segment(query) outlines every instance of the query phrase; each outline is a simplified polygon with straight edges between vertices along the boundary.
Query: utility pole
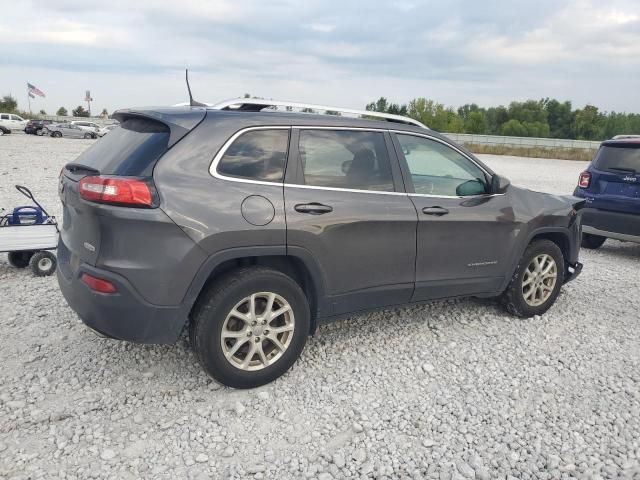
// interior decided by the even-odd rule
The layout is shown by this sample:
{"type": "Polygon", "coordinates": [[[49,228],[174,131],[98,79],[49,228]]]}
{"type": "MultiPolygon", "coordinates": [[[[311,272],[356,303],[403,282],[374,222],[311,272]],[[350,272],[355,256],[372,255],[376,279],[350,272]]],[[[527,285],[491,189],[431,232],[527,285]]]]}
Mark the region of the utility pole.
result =
{"type": "Polygon", "coordinates": [[[91,116],[91,107],[90,105],[92,100],[93,100],[91,97],[90,90],[86,90],[85,102],[86,101],[88,105],[88,112],[90,118],[91,116]]]}

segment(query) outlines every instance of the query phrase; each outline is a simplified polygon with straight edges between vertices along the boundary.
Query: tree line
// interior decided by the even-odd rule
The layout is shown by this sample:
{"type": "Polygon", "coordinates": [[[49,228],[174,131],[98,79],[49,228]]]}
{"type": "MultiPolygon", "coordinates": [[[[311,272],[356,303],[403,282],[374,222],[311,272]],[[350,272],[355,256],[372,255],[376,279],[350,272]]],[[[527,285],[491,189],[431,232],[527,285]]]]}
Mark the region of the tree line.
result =
{"type": "MultiPolygon", "coordinates": [[[[34,118],[40,115],[48,115],[45,110],[41,109],[37,115],[24,111],[19,110],[17,101],[12,95],[4,95],[0,100],[0,112],[5,113],[12,113],[17,114],[24,118],[34,118]]],[[[89,117],[89,112],[82,106],[80,105],[71,111],[71,116],[78,117],[89,117]]],[[[56,112],[56,116],[69,116],[68,110],[64,107],[60,107],[56,112]]],[[[99,116],[105,117],[109,116],[107,109],[105,107],[99,116]]]]}
{"type": "Polygon", "coordinates": [[[405,104],[390,103],[385,97],[381,97],[376,101],[368,104],[365,110],[382,112],[407,116],[420,121],[435,131],[450,133],[465,133],[531,137],[595,140],[602,140],[621,134],[640,134],[640,114],[611,112],[604,112],[592,105],[587,105],[581,109],[573,109],[571,101],[560,102],[554,99],[529,100],[522,102],[511,102],[507,107],[503,106],[485,108],[474,104],[467,104],[455,109],[425,98],[416,98],[405,104]]]}

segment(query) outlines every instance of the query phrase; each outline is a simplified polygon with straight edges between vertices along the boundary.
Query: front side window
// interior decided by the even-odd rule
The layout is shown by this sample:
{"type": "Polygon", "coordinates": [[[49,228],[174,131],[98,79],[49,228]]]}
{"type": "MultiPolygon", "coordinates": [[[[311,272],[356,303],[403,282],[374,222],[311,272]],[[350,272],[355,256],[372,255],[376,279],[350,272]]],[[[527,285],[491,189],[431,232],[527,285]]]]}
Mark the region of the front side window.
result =
{"type": "Polygon", "coordinates": [[[20,121],[24,121],[22,117],[15,115],[11,115],[11,119],[13,120],[20,121]]]}
{"type": "Polygon", "coordinates": [[[486,178],[482,170],[474,163],[457,151],[442,143],[422,137],[398,134],[397,138],[407,163],[416,193],[438,196],[462,196],[479,195],[487,193],[488,189],[486,178]]]}
{"type": "Polygon", "coordinates": [[[223,175],[252,180],[272,182],[283,182],[284,170],[287,156],[289,133],[289,129],[262,129],[249,131],[241,135],[229,146],[220,160],[216,171],[223,175]]]}
{"type": "Polygon", "coordinates": [[[299,150],[304,176],[304,183],[308,185],[350,189],[381,191],[394,191],[389,159],[383,134],[379,132],[339,130],[309,130],[300,130],[299,145],[299,150]]]}

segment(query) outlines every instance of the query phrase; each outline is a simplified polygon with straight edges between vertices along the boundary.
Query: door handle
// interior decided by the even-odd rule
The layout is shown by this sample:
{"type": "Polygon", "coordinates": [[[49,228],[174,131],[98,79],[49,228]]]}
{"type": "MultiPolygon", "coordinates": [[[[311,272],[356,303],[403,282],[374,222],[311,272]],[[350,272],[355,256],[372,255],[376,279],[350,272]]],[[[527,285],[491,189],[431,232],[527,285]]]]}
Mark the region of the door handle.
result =
{"type": "Polygon", "coordinates": [[[294,208],[297,212],[310,214],[313,215],[319,215],[329,213],[333,211],[333,207],[314,202],[307,204],[297,204],[294,208]]]}
{"type": "Polygon", "coordinates": [[[450,212],[445,208],[437,206],[432,206],[434,207],[426,207],[422,209],[423,213],[428,215],[441,216],[448,214],[450,212]]]}

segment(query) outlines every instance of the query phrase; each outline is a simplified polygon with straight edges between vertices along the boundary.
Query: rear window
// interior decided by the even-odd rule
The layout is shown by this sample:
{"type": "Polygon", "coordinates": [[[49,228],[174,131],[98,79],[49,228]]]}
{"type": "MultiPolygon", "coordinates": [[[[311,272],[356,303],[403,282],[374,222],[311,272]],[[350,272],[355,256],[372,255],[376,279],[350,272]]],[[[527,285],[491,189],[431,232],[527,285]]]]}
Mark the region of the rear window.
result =
{"type": "Polygon", "coordinates": [[[109,135],[102,138],[78,157],[74,162],[83,165],[97,169],[102,175],[139,176],[151,176],[155,163],[168,149],[170,130],[166,125],[155,121],[146,119],[132,118],[124,121],[118,129],[114,129],[109,135]]]}
{"type": "Polygon", "coordinates": [[[622,170],[627,171],[640,172],[640,143],[636,144],[623,144],[614,146],[610,145],[602,146],[598,152],[594,160],[594,166],[601,170],[622,170]]]}

